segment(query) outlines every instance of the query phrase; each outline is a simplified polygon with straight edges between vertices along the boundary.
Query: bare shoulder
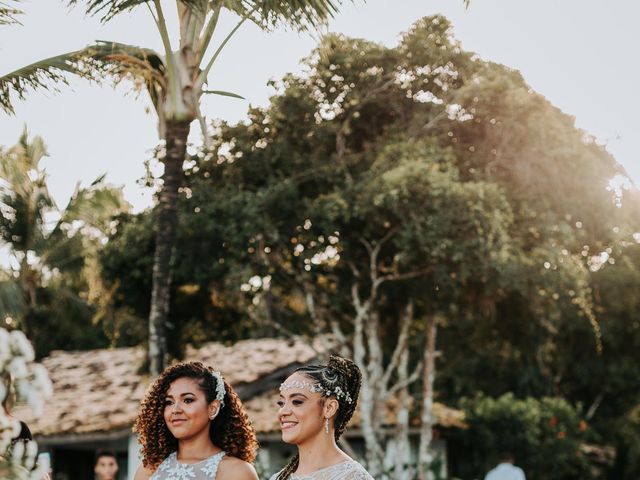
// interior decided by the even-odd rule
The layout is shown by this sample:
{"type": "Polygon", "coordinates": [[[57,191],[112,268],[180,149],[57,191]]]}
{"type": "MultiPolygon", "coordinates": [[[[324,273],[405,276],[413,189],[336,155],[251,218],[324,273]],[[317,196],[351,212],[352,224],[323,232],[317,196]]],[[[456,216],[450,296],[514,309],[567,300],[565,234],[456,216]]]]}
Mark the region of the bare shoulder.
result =
{"type": "Polygon", "coordinates": [[[225,456],[221,462],[216,480],[258,480],[257,474],[253,466],[249,463],[232,456],[225,456]]]}
{"type": "Polygon", "coordinates": [[[154,472],[140,465],[137,470],[134,477],[134,480],[149,480],[151,476],[152,476],[154,472]]]}

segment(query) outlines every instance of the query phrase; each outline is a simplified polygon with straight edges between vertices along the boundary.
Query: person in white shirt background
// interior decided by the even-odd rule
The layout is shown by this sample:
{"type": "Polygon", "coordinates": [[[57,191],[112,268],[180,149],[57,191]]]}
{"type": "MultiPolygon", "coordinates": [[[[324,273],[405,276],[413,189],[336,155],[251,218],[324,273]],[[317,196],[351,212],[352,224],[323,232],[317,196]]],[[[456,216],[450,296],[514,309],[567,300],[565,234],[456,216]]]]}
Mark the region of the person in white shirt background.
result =
{"type": "Polygon", "coordinates": [[[501,458],[501,462],[494,468],[488,472],[484,479],[485,480],[526,480],[524,472],[522,469],[514,465],[514,456],[509,452],[505,452],[501,458]]]}

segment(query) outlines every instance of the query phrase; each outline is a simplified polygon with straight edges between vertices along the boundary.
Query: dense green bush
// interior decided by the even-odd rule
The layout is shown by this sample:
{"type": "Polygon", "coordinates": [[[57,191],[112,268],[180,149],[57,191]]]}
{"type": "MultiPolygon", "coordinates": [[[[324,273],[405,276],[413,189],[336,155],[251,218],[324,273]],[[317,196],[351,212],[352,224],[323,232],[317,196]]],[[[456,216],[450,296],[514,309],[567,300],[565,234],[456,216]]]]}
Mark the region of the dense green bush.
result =
{"type": "Polygon", "coordinates": [[[510,393],[497,398],[481,397],[463,401],[462,405],[467,415],[468,429],[459,432],[456,440],[463,453],[460,458],[458,475],[465,480],[485,477],[485,473],[499,462],[501,454],[508,451],[514,455],[516,464],[524,469],[527,479],[561,480],[590,478],[588,463],[580,452],[580,445],[584,442],[587,432],[587,423],[581,420],[575,408],[563,399],[546,397],[539,399],[517,399],[510,393]]]}
{"type": "Polygon", "coordinates": [[[640,403],[630,410],[626,416],[619,420],[616,424],[618,435],[616,439],[617,443],[617,455],[615,464],[612,473],[612,478],[636,479],[640,477],[640,403]]]}

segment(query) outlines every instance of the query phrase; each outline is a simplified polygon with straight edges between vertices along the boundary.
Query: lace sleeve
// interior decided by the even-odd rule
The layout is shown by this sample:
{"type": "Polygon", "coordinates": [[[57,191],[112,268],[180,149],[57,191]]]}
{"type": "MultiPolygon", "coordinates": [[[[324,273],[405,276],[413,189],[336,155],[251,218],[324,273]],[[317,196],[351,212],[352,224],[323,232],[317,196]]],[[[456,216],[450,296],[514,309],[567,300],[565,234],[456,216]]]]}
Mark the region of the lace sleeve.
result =
{"type": "Polygon", "coordinates": [[[349,476],[348,480],[374,480],[373,478],[368,472],[364,471],[356,471],[350,476],[349,476]]]}
{"type": "Polygon", "coordinates": [[[350,469],[347,473],[343,478],[343,480],[374,480],[372,476],[360,465],[356,464],[355,468],[350,469]]]}

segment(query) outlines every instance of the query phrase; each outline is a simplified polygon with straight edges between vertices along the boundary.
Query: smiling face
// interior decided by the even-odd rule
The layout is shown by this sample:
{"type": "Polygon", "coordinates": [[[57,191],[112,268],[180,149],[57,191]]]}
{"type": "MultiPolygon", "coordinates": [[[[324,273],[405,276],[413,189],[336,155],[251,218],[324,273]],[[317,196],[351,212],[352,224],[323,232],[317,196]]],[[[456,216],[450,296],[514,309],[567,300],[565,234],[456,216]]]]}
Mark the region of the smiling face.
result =
{"type": "MultiPolygon", "coordinates": [[[[278,416],[282,433],[282,440],[287,443],[300,445],[323,434],[332,439],[333,435],[329,436],[324,431],[325,418],[332,418],[337,408],[337,402],[334,398],[324,399],[319,392],[312,392],[309,388],[301,387],[290,387],[280,392],[278,416]]],[[[314,380],[300,373],[295,373],[286,379],[285,384],[315,383],[314,380]]]]}
{"type": "Polygon", "coordinates": [[[179,441],[193,438],[202,435],[208,435],[210,421],[210,415],[216,413],[219,408],[219,402],[215,401],[208,403],[205,394],[195,379],[184,377],[177,379],[170,384],[165,398],[164,419],[172,435],[179,441]]]}

